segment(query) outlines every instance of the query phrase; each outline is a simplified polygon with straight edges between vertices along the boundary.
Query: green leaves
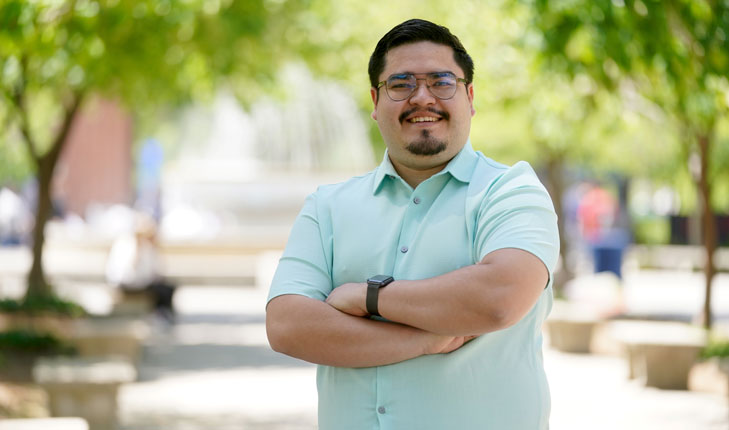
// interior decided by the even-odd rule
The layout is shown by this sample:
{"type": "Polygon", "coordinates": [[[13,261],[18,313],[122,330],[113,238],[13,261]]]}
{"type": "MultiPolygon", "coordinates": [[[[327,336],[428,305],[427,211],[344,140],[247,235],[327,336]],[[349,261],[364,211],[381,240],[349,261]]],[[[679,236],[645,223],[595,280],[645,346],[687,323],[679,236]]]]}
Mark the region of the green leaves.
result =
{"type": "MultiPolygon", "coordinates": [[[[300,2],[249,0],[236,2],[228,0],[147,0],[131,2],[115,0],[0,0],[0,125],[0,152],[12,151],[18,140],[28,140],[36,158],[47,152],[55,140],[65,112],[74,100],[89,95],[100,95],[121,101],[133,110],[153,116],[174,106],[194,100],[211,99],[216,88],[228,80],[249,81],[248,85],[231,85],[246,88],[236,92],[244,102],[252,100],[272,81],[276,69],[285,59],[284,29],[290,16],[300,12],[300,2]]],[[[18,177],[10,169],[0,165],[0,178],[18,177]]]]}
{"type": "Polygon", "coordinates": [[[4,299],[0,300],[0,312],[13,313],[22,313],[28,315],[52,315],[72,317],[74,318],[79,317],[86,316],[86,311],[82,307],[74,303],[52,295],[47,297],[29,297],[21,301],[10,299],[4,299]]]}

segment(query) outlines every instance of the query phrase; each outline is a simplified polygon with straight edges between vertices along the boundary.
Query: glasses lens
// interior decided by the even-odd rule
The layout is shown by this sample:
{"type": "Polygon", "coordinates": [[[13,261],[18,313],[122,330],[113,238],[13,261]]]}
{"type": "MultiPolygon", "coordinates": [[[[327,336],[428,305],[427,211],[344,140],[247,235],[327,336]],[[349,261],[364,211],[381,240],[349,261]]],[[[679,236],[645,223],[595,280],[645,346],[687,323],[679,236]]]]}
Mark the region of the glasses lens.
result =
{"type": "MultiPolygon", "coordinates": [[[[436,72],[427,74],[425,79],[419,78],[426,81],[427,87],[433,96],[442,99],[450,99],[455,95],[458,81],[455,75],[450,72],[436,72]]],[[[400,101],[408,99],[417,87],[417,78],[412,74],[405,73],[392,75],[386,80],[386,88],[388,96],[394,101],[400,101]]]]}
{"type": "Polygon", "coordinates": [[[455,75],[449,72],[438,72],[436,73],[431,73],[427,75],[427,85],[433,95],[438,98],[443,99],[450,99],[455,95],[457,84],[457,80],[455,75]]]}
{"type": "Polygon", "coordinates": [[[407,99],[416,87],[417,83],[415,76],[411,74],[397,74],[389,77],[387,81],[386,88],[388,94],[393,101],[401,101],[407,99]]]}

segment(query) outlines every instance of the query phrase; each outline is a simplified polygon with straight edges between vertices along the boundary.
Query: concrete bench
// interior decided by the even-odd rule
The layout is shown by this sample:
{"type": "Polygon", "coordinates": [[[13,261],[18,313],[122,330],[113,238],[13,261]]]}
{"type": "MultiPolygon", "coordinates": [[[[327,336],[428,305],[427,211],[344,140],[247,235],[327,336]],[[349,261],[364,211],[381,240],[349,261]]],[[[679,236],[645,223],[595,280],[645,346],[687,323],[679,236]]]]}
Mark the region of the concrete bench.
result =
{"type": "Polygon", "coordinates": [[[0,422],[0,430],[89,430],[88,422],[81,418],[37,418],[35,419],[5,419],[0,422]]]}
{"type": "Polygon", "coordinates": [[[49,359],[39,359],[33,369],[34,381],[47,392],[50,412],[53,417],[80,417],[86,420],[92,430],[111,430],[116,428],[118,402],[117,399],[119,386],[124,383],[133,382],[136,378],[136,371],[130,363],[122,360],[79,358],[53,358],[49,359]]]}
{"type": "Polygon", "coordinates": [[[693,365],[689,374],[688,389],[692,391],[712,393],[724,396],[729,395],[729,359],[716,357],[700,360],[693,365]]]}
{"type": "Polygon", "coordinates": [[[77,348],[79,355],[86,357],[121,357],[132,363],[136,363],[140,360],[142,345],[150,331],[148,326],[144,321],[125,318],[89,318],[76,321],[73,327],[70,341],[77,348]]]}
{"type": "Polygon", "coordinates": [[[547,327],[550,343],[552,347],[560,351],[574,353],[587,353],[591,352],[591,344],[594,330],[598,323],[597,319],[570,317],[549,318],[547,322],[547,327]]]}
{"type": "Polygon", "coordinates": [[[590,353],[594,330],[601,321],[595,313],[561,301],[555,301],[552,311],[546,322],[546,326],[551,346],[560,351],[574,353],[590,353]]]}
{"type": "Polygon", "coordinates": [[[696,362],[702,348],[706,345],[707,339],[706,332],[697,327],[682,323],[653,321],[612,321],[609,326],[609,332],[615,339],[623,345],[628,364],[629,378],[637,378],[643,380],[647,386],[665,389],[673,389],[686,390],[688,386],[688,377],[692,367],[696,362]]]}
{"type": "Polygon", "coordinates": [[[74,318],[65,316],[45,315],[36,315],[30,316],[23,313],[0,313],[0,331],[15,330],[28,330],[43,333],[49,333],[60,338],[65,338],[70,330],[74,322],[74,318]]]}
{"type": "Polygon", "coordinates": [[[154,298],[152,294],[146,291],[131,292],[118,289],[113,293],[113,304],[111,314],[115,316],[120,316],[135,317],[147,315],[153,311],[154,307],[154,298]]]}

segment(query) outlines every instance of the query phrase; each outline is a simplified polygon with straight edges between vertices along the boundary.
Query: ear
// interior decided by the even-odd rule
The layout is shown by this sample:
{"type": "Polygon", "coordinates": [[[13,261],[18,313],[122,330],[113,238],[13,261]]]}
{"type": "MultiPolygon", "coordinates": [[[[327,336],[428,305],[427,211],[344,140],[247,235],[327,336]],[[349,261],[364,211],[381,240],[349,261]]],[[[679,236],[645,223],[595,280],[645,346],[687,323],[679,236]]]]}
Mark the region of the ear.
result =
{"type": "Polygon", "coordinates": [[[373,87],[370,91],[372,100],[373,102],[373,110],[371,114],[372,119],[376,121],[377,119],[377,113],[378,93],[378,89],[377,89],[373,87]]]}
{"type": "Polygon", "coordinates": [[[473,102],[474,100],[474,86],[472,82],[468,87],[467,90],[468,97],[471,111],[471,115],[474,116],[476,111],[475,110],[473,102]]]}

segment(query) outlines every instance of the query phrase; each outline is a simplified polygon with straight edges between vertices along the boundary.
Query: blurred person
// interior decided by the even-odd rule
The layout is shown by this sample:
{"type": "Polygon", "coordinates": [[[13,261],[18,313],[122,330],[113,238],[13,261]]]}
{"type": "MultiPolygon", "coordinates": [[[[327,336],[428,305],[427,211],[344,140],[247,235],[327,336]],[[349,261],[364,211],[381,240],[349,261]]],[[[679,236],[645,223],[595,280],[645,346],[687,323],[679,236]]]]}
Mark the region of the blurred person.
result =
{"type": "Polygon", "coordinates": [[[623,228],[619,227],[617,221],[620,211],[620,205],[612,194],[599,184],[592,184],[581,198],[577,210],[577,216],[583,238],[592,255],[594,273],[609,271],[613,273],[622,280],[622,272],[621,268],[624,250],[628,243],[629,239],[627,231],[623,228]]]}
{"type": "Polygon", "coordinates": [[[556,217],[550,197],[527,162],[520,162],[511,167],[499,164],[472,149],[469,140],[474,95],[473,62],[459,40],[446,28],[424,20],[409,20],[393,28],[378,43],[368,63],[373,112],[387,149],[381,164],[373,171],[340,184],[322,186],[307,199],[295,223],[271,285],[267,307],[267,333],[272,349],[319,365],[317,379],[320,430],[359,429],[548,429],[551,396],[543,367],[541,326],[552,306],[552,275],[560,251],[556,217]]]}
{"type": "Polygon", "coordinates": [[[618,211],[618,206],[616,200],[611,193],[601,186],[594,184],[584,193],[580,199],[577,209],[577,219],[580,226],[583,237],[590,243],[597,243],[606,237],[613,228],[618,211]]]}
{"type": "Polygon", "coordinates": [[[142,293],[151,295],[156,313],[169,322],[174,322],[175,316],[173,301],[175,286],[163,277],[161,273],[161,262],[157,240],[157,227],[153,217],[143,213],[136,213],[134,223],[134,229],[132,233],[120,235],[113,243],[108,257],[106,269],[106,278],[109,283],[119,288],[123,294],[138,294],[142,293]]]}
{"type": "Polygon", "coordinates": [[[27,235],[32,228],[33,220],[33,216],[30,212],[26,204],[20,196],[8,187],[0,187],[0,246],[13,246],[20,245],[27,242],[27,235]]]}

